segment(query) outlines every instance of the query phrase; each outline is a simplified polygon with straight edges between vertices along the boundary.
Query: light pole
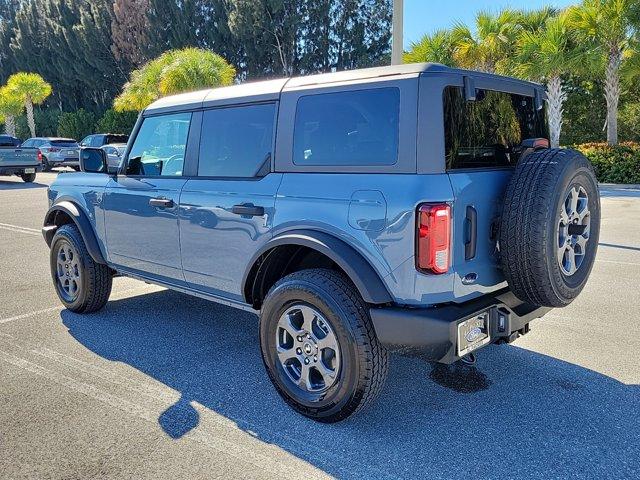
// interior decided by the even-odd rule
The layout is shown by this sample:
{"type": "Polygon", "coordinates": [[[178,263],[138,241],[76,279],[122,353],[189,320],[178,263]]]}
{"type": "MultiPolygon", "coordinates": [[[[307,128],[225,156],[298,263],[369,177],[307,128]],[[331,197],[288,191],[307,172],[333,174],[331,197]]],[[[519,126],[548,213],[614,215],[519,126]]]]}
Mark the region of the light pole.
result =
{"type": "Polygon", "coordinates": [[[392,33],[392,44],[391,65],[397,65],[402,64],[403,46],[403,6],[404,0],[393,0],[393,10],[392,33]]]}

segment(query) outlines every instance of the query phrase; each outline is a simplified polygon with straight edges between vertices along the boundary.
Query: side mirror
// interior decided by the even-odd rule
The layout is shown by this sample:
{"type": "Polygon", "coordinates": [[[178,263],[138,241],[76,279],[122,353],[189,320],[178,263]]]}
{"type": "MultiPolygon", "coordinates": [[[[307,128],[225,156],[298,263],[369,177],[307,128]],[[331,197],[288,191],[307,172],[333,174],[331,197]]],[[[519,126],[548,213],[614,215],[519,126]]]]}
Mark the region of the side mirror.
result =
{"type": "Polygon", "coordinates": [[[108,173],[108,162],[106,152],[99,148],[92,148],[88,147],[86,148],[82,148],[80,152],[80,168],[82,172],[97,173],[108,173]]]}

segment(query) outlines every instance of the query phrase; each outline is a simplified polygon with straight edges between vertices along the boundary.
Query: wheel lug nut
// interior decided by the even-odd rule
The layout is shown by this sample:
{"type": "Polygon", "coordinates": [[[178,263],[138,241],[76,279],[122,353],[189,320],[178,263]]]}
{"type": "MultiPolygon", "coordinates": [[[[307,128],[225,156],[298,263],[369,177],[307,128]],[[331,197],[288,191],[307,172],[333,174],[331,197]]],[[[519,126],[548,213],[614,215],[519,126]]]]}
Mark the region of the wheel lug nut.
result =
{"type": "Polygon", "coordinates": [[[297,341],[301,342],[303,340],[302,336],[297,336],[297,341]]]}
{"type": "Polygon", "coordinates": [[[314,362],[317,362],[318,359],[317,356],[314,356],[314,362]]]}
{"type": "Polygon", "coordinates": [[[297,354],[302,354],[302,350],[301,348],[297,348],[296,351],[297,354]]]}
{"type": "Polygon", "coordinates": [[[308,365],[310,361],[309,362],[309,358],[305,358],[304,361],[305,364],[308,365]]]}

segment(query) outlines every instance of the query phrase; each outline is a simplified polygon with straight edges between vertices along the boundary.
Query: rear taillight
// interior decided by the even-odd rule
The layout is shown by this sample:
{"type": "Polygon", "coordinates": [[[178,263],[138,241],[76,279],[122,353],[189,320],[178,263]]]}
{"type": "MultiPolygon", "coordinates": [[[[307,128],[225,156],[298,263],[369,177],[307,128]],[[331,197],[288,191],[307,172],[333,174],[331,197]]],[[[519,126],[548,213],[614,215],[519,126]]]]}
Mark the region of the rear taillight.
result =
{"type": "Polygon", "coordinates": [[[450,260],[451,214],[451,209],[449,205],[445,204],[424,204],[418,207],[418,215],[416,237],[416,265],[419,270],[428,271],[438,274],[444,273],[448,271],[450,260]]]}
{"type": "Polygon", "coordinates": [[[42,163],[43,159],[42,152],[39,150],[38,149],[37,156],[37,161],[41,163],[42,163]]]}

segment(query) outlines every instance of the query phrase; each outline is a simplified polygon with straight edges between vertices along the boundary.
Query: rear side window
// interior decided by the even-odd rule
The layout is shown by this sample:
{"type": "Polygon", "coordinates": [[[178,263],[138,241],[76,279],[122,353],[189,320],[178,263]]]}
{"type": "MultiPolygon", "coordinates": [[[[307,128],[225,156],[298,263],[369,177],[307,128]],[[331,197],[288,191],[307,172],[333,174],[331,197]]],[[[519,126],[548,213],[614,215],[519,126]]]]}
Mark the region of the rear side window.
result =
{"type": "Polygon", "coordinates": [[[355,166],[392,165],[397,162],[398,150],[400,91],[396,88],[373,89],[303,96],[298,100],[295,119],[293,160],[296,165],[315,166],[355,166]]]}
{"type": "Polygon", "coordinates": [[[145,118],[139,130],[129,154],[127,169],[127,175],[160,176],[182,176],[187,142],[191,120],[191,112],[165,115],[155,116],[145,118]]]}
{"type": "Polygon", "coordinates": [[[444,114],[446,165],[448,169],[479,168],[514,166],[518,159],[521,142],[528,138],[548,138],[544,110],[536,110],[534,98],[520,95],[488,90],[477,90],[476,101],[466,101],[463,94],[463,89],[459,87],[447,87],[444,92],[444,114]]]}
{"type": "Polygon", "coordinates": [[[247,106],[223,108],[205,111],[203,117],[199,157],[198,176],[223,177],[253,177],[258,175],[265,167],[269,167],[272,149],[275,108],[275,104],[260,104],[247,106]]]}

